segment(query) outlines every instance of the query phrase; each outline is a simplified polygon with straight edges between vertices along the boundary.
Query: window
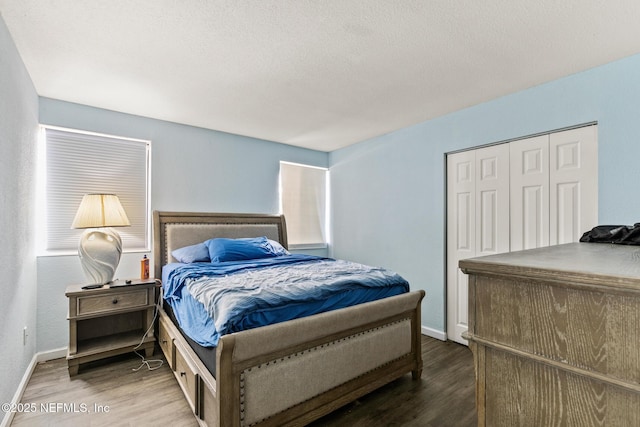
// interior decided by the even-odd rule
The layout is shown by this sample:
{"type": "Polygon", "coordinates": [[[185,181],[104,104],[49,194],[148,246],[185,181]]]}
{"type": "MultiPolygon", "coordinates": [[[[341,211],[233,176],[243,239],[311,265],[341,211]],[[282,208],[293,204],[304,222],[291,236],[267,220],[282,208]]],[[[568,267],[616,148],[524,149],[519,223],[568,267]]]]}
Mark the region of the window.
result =
{"type": "Polygon", "coordinates": [[[123,252],[150,251],[149,179],[150,175],[150,141],[139,140],[59,128],[42,126],[41,151],[42,169],[40,202],[43,208],[40,233],[41,253],[50,254],[62,254],[76,252],[82,230],[70,228],[76,212],[84,194],[91,193],[110,193],[118,195],[132,226],[117,228],[123,242],[123,252]]]}
{"type": "Polygon", "coordinates": [[[322,168],[284,162],[280,162],[281,211],[285,216],[289,246],[295,249],[326,247],[327,241],[326,237],[327,207],[327,186],[328,172],[326,168],[322,168]]]}

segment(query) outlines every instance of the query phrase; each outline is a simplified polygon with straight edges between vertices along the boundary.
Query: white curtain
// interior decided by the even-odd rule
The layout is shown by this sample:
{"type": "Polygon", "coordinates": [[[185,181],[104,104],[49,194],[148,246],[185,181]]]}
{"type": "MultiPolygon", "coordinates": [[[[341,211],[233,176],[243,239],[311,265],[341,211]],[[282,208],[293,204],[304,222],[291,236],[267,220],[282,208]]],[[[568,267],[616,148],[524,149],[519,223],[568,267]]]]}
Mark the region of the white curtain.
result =
{"type": "Polygon", "coordinates": [[[280,162],[281,198],[282,211],[285,216],[289,245],[293,247],[326,246],[326,199],[327,193],[326,184],[328,171],[323,168],[280,162]]]}

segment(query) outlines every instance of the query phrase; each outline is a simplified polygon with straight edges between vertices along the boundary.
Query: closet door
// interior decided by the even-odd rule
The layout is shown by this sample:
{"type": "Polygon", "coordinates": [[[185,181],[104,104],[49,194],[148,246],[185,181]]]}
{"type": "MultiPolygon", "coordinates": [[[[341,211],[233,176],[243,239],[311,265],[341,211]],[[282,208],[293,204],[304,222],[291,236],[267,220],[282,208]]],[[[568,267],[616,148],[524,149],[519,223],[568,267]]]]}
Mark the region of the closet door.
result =
{"type": "Polygon", "coordinates": [[[456,153],[447,157],[447,205],[448,215],[447,240],[447,338],[466,345],[467,343],[460,335],[468,329],[468,279],[457,266],[460,259],[509,251],[509,150],[507,145],[497,145],[471,151],[456,153]]]}
{"type": "Polygon", "coordinates": [[[542,247],[549,245],[550,216],[549,211],[549,134],[516,141],[510,143],[510,208],[511,212],[510,225],[510,250],[512,251],[542,247]]]}
{"type": "Polygon", "coordinates": [[[508,144],[501,144],[475,150],[476,156],[476,247],[475,256],[490,255],[509,251],[509,224],[510,212],[509,199],[510,185],[509,148],[508,144]]]}
{"type": "Polygon", "coordinates": [[[447,338],[466,345],[460,335],[467,330],[468,288],[467,278],[458,267],[458,260],[466,258],[578,241],[582,233],[597,225],[598,200],[597,151],[597,126],[589,126],[454,154],[447,156],[447,338]]]}
{"type": "Polygon", "coordinates": [[[468,278],[458,267],[458,260],[475,256],[476,223],[475,214],[476,209],[475,180],[475,151],[466,151],[447,156],[447,310],[447,338],[458,342],[462,341],[461,334],[467,330],[468,318],[468,278]]]}
{"type": "Polygon", "coordinates": [[[598,213],[598,199],[597,138],[597,126],[590,126],[551,134],[549,142],[550,152],[550,245],[574,242],[578,241],[582,234],[597,225],[598,213]]]}

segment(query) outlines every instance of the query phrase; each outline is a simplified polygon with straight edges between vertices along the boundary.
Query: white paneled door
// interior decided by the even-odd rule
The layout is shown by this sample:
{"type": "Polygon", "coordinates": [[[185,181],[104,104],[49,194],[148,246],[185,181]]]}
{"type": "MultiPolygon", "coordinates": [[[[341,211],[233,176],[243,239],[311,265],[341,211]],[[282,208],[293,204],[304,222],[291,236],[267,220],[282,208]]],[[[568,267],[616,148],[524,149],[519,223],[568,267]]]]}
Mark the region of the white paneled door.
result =
{"type": "Polygon", "coordinates": [[[582,234],[597,225],[598,197],[597,150],[597,126],[591,126],[577,129],[555,133],[549,135],[550,172],[550,245],[574,242],[578,241],[582,234]]]}
{"type": "Polygon", "coordinates": [[[458,153],[447,157],[448,207],[447,258],[456,262],[448,262],[447,271],[447,311],[448,315],[447,332],[449,339],[467,344],[460,335],[467,330],[468,294],[467,276],[457,267],[460,259],[509,251],[509,150],[507,145],[497,145],[490,147],[458,153]]]}
{"type": "Polygon", "coordinates": [[[476,205],[475,219],[476,223],[476,245],[475,256],[480,256],[509,252],[509,147],[506,143],[493,146],[474,150],[476,161],[476,177],[475,181],[476,205]]]}
{"type": "Polygon", "coordinates": [[[450,339],[460,342],[462,333],[467,330],[467,323],[468,301],[467,294],[468,284],[467,277],[458,267],[457,260],[468,258],[475,256],[475,227],[475,204],[476,200],[475,189],[475,151],[467,151],[447,156],[447,201],[448,223],[447,230],[447,264],[447,334],[450,339]]]}
{"type": "Polygon", "coordinates": [[[549,135],[515,141],[509,144],[510,152],[510,249],[512,251],[549,246],[549,135]]]}
{"type": "Polygon", "coordinates": [[[447,338],[467,345],[461,334],[467,330],[468,312],[468,279],[457,266],[460,259],[578,241],[582,233],[597,225],[597,125],[579,128],[447,155],[447,338]]]}

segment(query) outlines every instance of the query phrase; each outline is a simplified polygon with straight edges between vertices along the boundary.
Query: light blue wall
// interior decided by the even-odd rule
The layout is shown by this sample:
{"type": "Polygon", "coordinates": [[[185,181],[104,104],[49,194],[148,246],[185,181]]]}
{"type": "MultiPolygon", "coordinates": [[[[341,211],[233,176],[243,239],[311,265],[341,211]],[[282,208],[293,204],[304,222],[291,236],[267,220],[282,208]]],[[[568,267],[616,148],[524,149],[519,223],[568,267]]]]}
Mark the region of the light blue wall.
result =
{"type": "Polygon", "coordinates": [[[415,289],[426,289],[427,296],[423,303],[422,324],[436,331],[445,331],[445,153],[457,150],[594,121],[598,121],[599,155],[599,223],[630,224],[640,221],[640,200],[638,189],[640,176],[640,55],[637,55],[416,125],[331,153],[330,158],[334,256],[392,268],[407,278],[415,289]]]}
{"type": "MultiPolygon", "coordinates": [[[[37,137],[38,99],[33,85],[2,18],[0,16],[0,231],[0,264],[2,268],[2,279],[0,283],[0,294],[2,298],[2,308],[0,312],[0,402],[11,402],[20,382],[35,353],[36,343],[36,312],[37,290],[36,285],[34,221],[35,215],[35,161],[37,137]],[[27,342],[23,345],[23,329],[26,325],[28,333],[27,342]]],[[[0,423],[6,413],[0,411],[0,423]]]]}
{"type": "MultiPolygon", "coordinates": [[[[168,122],[104,110],[46,98],[40,98],[40,123],[152,141],[151,206],[153,210],[186,211],[279,213],[279,191],[278,186],[279,164],[280,160],[324,167],[328,166],[328,154],[286,145],[168,122]]],[[[40,299],[38,305],[38,349],[42,351],[65,347],[68,341],[65,289],[68,284],[85,282],[77,256],[38,257],[38,287],[40,299]]],[[[136,277],[139,273],[139,260],[143,254],[124,254],[116,277],[136,277]]]]}

